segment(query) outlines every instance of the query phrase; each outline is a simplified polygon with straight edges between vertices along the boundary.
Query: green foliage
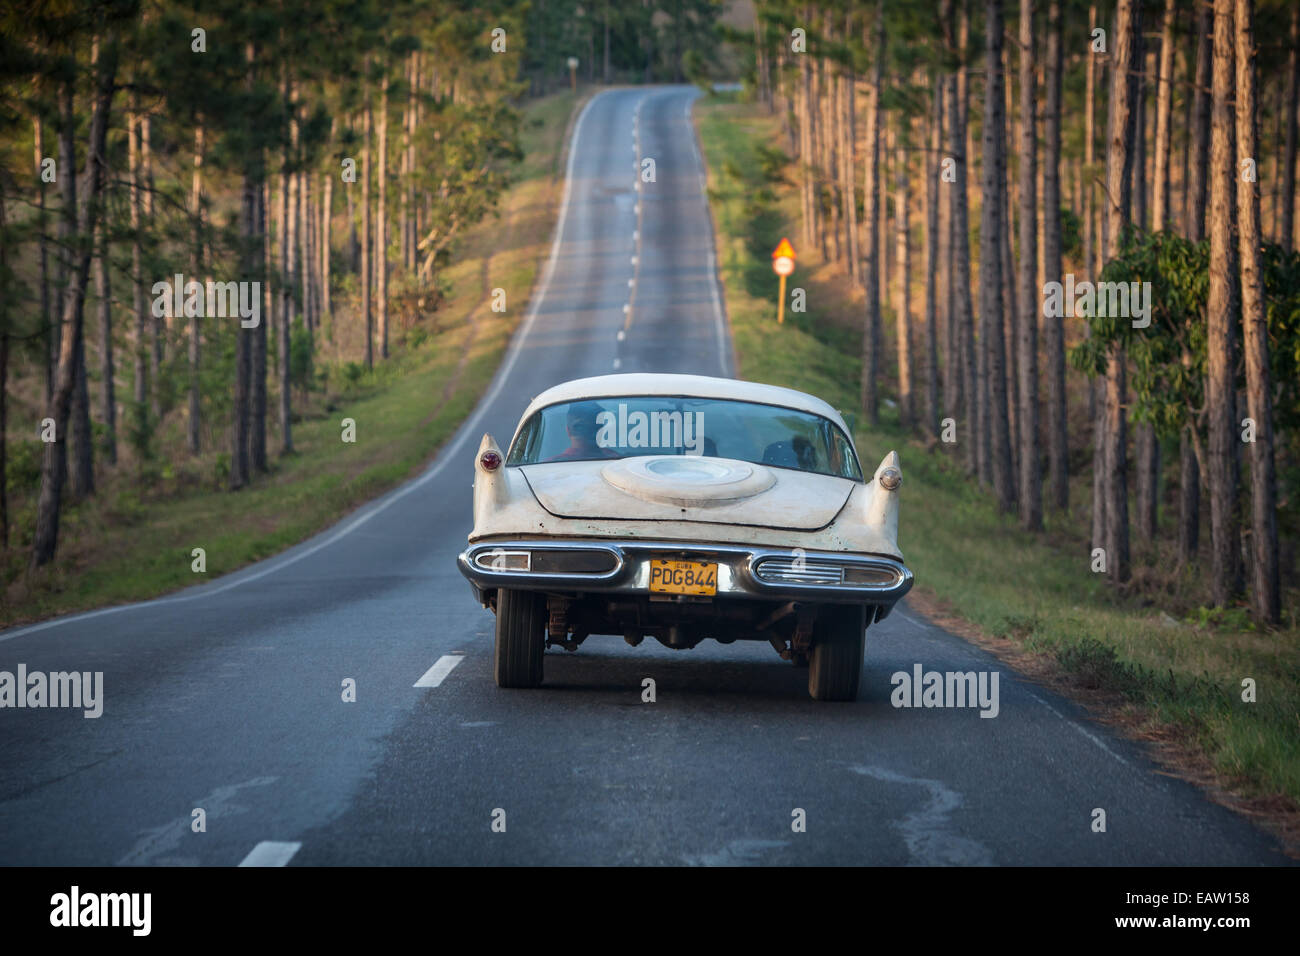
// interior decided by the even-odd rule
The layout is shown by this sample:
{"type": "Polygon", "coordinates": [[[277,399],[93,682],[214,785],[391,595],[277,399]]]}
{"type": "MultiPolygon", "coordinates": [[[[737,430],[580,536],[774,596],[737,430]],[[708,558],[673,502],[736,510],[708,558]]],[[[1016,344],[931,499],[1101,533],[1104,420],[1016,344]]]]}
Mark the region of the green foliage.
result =
{"type": "Polygon", "coordinates": [[[604,79],[606,34],[611,82],[695,82],[718,64],[721,33],[717,20],[724,6],[714,0],[651,0],[647,3],[585,3],[574,0],[549,0],[528,5],[525,22],[529,40],[521,65],[534,93],[550,92],[569,83],[568,56],[579,58],[578,79],[604,79]]]}
{"type": "Polygon", "coordinates": [[[1195,608],[1187,617],[1188,622],[1203,630],[1212,629],[1239,631],[1253,631],[1257,629],[1249,608],[1241,607],[1202,607],[1195,608]]]}
{"type": "Polygon", "coordinates": [[[131,401],[126,403],[127,442],[140,462],[145,462],[153,458],[155,453],[154,442],[154,431],[150,423],[148,404],[131,401]]]}
{"type": "MultiPolygon", "coordinates": [[[[1070,352],[1072,365],[1092,376],[1104,372],[1109,347],[1117,343],[1125,349],[1133,371],[1129,381],[1133,419],[1152,423],[1161,437],[1172,438],[1189,426],[1205,444],[1208,440],[1204,414],[1209,284],[1209,240],[1193,243],[1172,232],[1142,233],[1128,232],[1120,256],[1105,265],[1102,281],[1151,283],[1151,325],[1145,329],[1134,329],[1130,318],[1097,315],[1089,321],[1090,336],[1070,352]]],[[[1280,513],[1284,532],[1298,520],[1293,503],[1300,496],[1300,438],[1300,255],[1271,242],[1263,246],[1263,282],[1269,342],[1275,441],[1287,453],[1279,455],[1279,478],[1282,488],[1280,513]]],[[[1237,388],[1245,389],[1245,369],[1239,347],[1236,365],[1237,388]]],[[[1240,344],[1243,334],[1238,313],[1235,336],[1240,344]]]]}
{"type": "Polygon", "coordinates": [[[299,325],[292,330],[289,351],[289,368],[291,385],[305,391],[311,387],[313,375],[312,334],[299,325]]]}
{"type": "Polygon", "coordinates": [[[342,370],[344,378],[348,385],[355,387],[361,380],[365,373],[365,368],[361,363],[353,361],[349,361],[344,364],[342,370]]]}
{"type": "Polygon", "coordinates": [[[39,482],[44,445],[41,441],[33,439],[29,440],[11,438],[6,444],[7,460],[7,487],[11,496],[17,492],[26,492],[35,488],[39,482]]]}
{"type": "Polygon", "coordinates": [[[683,57],[683,73],[687,81],[699,87],[707,93],[711,92],[713,79],[710,61],[700,49],[688,49],[683,57]]]}
{"type": "Polygon", "coordinates": [[[760,143],[756,148],[755,153],[763,181],[772,186],[789,184],[783,172],[793,159],[780,148],[760,143]]]}
{"type": "MultiPolygon", "coordinates": [[[[1090,375],[1104,374],[1110,347],[1117,344],[1125,349],[1135,369],[1129,384],[1135,399],[1135,417],[1154,423],[1160,435],[1176,435],[1184,425],[1195,425],[1202,400],[1206,350],[1205,326],[1208,297],[1208,241],[1195,244],[1172,232],[1138,234],[1131,230],[1126,236],[1121,255],[1104,266],[1101,282],[1151,283],[1151,319],[1149,328],[1134,328],[1130,316],[1094,314],[1088,321],[1091,335],[1071,351],[1071,364],[1090,375]]],[[[1097,312],[1103,311],[1099,295],[1097,312]]]]}
{"type": "Polygon", "coordinates": [[[1064,258],[1075,260],[1081,259],[1083,254],[1082,231],[1082,219],[1073,212],[1069,207],[1062,206],[1060,212],[1062,254],[1064,258]]]}
{"type": "Polygon", "coordinates": [[[1121,661],[1114,646],[1092,638],[1082,638],[1071,641],[1060,642],[1055,649],[1055,656],[1062,667],[1076,675],[1086,687],[1093,688],[1107,687],[1131,694],[1141,688],[1141,680],[1132,665],[1121,661]]]}

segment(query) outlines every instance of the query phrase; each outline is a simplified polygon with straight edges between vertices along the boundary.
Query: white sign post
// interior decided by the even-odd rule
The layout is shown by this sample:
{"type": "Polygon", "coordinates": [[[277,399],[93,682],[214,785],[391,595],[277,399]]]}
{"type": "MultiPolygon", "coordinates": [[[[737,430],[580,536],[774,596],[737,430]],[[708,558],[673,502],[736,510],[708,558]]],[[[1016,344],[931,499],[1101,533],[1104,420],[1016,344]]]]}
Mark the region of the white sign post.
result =
{"type": "Polygon", "coordinates": [[[774,271],[779,278],[778,315],[778,324],[783,324],[786,277],[793,273],[795,266],[795,253],[787,238],[783,237],[777,247],[772,254],[774,271]]]}

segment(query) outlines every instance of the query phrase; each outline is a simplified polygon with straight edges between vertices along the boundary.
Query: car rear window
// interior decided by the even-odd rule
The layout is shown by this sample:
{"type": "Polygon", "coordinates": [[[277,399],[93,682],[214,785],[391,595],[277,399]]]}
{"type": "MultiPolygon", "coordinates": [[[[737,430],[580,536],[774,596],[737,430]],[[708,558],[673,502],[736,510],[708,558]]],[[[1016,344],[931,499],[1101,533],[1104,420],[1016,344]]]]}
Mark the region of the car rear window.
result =
{"type": "Polygon", "coordinates": [[[820,415],[779,406],[730,400],[657,396],[620,396],[555,404],[538,410],[521,426],[508,455],[507,464],[522,465],[562,461],[583,461],[654,455],[697,455],[726,458],[862,481],[862,472],[851,444],[838,425],[820,415]]]}

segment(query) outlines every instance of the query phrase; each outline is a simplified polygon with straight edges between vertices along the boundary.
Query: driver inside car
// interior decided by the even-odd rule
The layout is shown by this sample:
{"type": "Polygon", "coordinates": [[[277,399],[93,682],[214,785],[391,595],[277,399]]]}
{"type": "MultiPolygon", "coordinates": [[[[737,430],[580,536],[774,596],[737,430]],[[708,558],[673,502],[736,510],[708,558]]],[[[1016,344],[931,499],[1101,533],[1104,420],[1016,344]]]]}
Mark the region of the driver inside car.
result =
{"type": "Polygon", "coordinates": [[[596,437],[599,429],[597,418],[603,409],[597,404],[590,401],[571,405],[566,413],[565,428],[570,440],[570,446],[549,461],[584,460],[619,457],[617,449],[602,447],[598,442],[596,437]]]}

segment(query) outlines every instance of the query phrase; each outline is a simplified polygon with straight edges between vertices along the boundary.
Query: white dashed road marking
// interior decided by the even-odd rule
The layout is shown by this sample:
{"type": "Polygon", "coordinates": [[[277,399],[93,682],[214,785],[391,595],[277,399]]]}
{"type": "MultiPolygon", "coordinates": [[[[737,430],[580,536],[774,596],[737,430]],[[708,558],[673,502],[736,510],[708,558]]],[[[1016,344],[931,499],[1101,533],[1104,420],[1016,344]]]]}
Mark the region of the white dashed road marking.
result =
{"type": "Polygon", "coordinates": [[[429,688],[438,687],[462,659],[462,655],[443,655],[413,686],[417,688],[429,688]]]}
{"type": "Polygon", "coordinates": [[[301,842],[288,842],[262,841],[255,846],[239,865],[241,867],[284,867],[302,846],[301,842]]]}

